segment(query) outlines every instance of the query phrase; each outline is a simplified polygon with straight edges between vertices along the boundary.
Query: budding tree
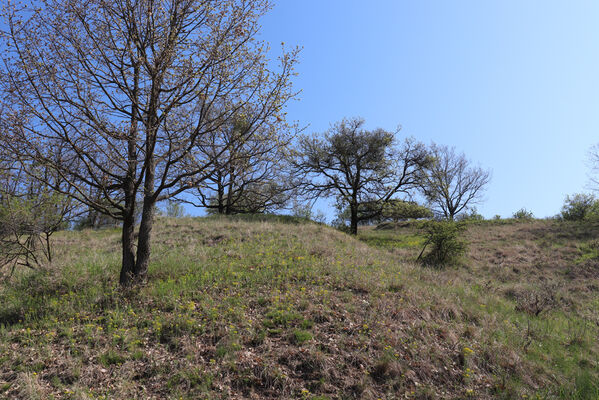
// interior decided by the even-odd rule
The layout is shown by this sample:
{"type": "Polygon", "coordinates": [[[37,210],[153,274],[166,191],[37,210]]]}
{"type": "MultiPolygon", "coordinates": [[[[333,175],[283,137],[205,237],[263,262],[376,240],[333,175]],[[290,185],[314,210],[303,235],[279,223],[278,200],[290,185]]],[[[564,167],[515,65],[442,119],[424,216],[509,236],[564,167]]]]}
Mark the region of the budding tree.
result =
{"type": "Polygon", "coordinates": [[[212,162],[196,152],[196,145],[207,135],[218,130],[242,111],[252,116],[246,123],[252,125],[282,117],[282,108],[293,95],[290,85],[297,49],[281,55],[279,72],[269,70],[266,54],[268,47],[256,39],[259,28],[258,20],[269,8],[268,0],[109,0],[44,0],[31,6],[10,3],[2,10],[7,29],[3,33],[3,63],[0,82],[6,111],[3,116],[21,160],[33,160],[55,170],[73,190],[68,194],[99,212],[123,221],[121,285],[145,279],[150,256],[150,241],[156,204],[198,185],[209,176],[212,162]],[[57,163],[53,156],[53,142],[65,147],[65,156],[57,163]],[[134,236],[136,208],[139,203],[142,209],[137,244],[134,236]]]}

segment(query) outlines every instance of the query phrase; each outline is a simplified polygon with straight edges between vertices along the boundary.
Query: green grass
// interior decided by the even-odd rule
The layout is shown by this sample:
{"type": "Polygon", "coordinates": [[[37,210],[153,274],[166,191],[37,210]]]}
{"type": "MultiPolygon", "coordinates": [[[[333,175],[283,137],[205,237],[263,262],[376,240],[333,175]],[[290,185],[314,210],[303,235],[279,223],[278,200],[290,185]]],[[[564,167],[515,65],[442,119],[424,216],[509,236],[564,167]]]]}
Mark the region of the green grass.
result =
{"type": "Polygon", "coordinates": [[[417,225],[409,224],[379,230],[362,229],[358,240],[325,226],[292,219],[269,216],[259,217],[160,219],[157,223],[148,285],[124,291],[118,287],[119,230],[60,232],[55,236],[56,264],[39,271],[23,270],[0,286],[0,397],[53,399],[207,398],[484,398],[597,399],[599,278],[594,274],[592,257],[581,261],[585,246],[599,230],[595,226],[561,225],[553,221],[471,224],[466,234],[470,250],[463,267],[435,271],[410,263],[420,251],[422,238],[417,225]],[[560,246],[544,246],[559,241],[560,246]]]}

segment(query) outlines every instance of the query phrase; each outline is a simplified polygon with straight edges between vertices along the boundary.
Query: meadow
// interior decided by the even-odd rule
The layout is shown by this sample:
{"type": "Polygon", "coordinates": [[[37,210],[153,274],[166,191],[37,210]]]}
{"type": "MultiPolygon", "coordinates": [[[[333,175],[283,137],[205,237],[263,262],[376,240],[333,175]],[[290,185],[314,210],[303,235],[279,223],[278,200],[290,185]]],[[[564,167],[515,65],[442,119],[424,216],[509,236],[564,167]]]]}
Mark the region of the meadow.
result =
{"type": "Polygon", "coordinates": [[[388,224],[380,227],[361,227],[357,239],[327,226],[289,217],[159,218],[147,284],[127,290],[119,288],[120,229],[61,231],[54,236],[55,258],[51,266],[36,270],[21,270],[0,284],[0,397],[23,399],[280,399],[599,399],[598,355],[599,351],[599,224],[542,220],[524,221],[509,220],[472,222],[467,229],[468,252],[457,265],[436,268],[424,267],[415,262],[424,241],[419,223],[388,224]]]}

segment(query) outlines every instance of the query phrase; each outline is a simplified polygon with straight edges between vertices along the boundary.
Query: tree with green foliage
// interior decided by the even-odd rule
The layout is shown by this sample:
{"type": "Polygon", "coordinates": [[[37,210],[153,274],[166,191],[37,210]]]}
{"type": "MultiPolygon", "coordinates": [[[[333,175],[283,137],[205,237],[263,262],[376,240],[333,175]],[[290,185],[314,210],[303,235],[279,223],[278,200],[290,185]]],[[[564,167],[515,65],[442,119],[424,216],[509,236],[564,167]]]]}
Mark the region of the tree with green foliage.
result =
{"type": "Polygon", "coordinates": [[[427,207],[412,201],[408,201],[396,199],[390,199],[383,204],[381,215],[381,222],[388,221],[398,222],[410,219],[428,219],[434,217],[434,213],[427,207]]]}
{"type": "Polygon", "coordinates": [[[472,207],[467,211],[460,214],[457,218],[458,221],[481,221],[485,220],[484,216],[479,213],[478,212],[476,208],[477,207],[472,207]]]}
{"type": "MultiPolygon", "coordinates": [[[[4,62],[0,68],[4,126],[11,128],[5,132],[18,159],[26,163],[33,161],[53,169],[73,190],[65,194],[101,213],[122,221],[122,259],[120,281],[123,286],[146,280],[151,251],[151,240],[156,204],[196,187],[210,176],[213,162],[196,150],[206,137],[245,113],[253,117],[248,126],[285,119],[284,106],[296,94],[291,89],[291,80],[298,53],[297,49],[282,54],[278,71],[273,71],[266,56],[269,47],[258,39],[260,27],[258,21],[270,8],[269,0],[175,0],[164,2],[149,0],[49,0],[32,4],[8,3],[1,11],[5,28],[1,35],[4,62]],[[54,157],[55,146],[63,147],[65,157],[57,163],[54,157]],[[136,216],[139,203],[142,215],[136,235],[136,216]]],[[[254,130],[245,129],[249,136],[254,130]]]]}
{"type": "Polygon", "coordinates": [[[303,203],[296,199],[295,199],[292,205],[291,212],[291,216],[302,219],[309,220],[324,224],[326,221],[326,217],[324,213],[320,210],[315,212],[313,209],[313,205],[309,203],[303,203]]]}
{"type": "Polygon", "coordinates": [[[383,204],[399,193],[408,194],[417,184],[421,169],[425,166],[428,158],[425,146],[412,139],[406,139],[399,147],[396,142],[395,133],[386,131],[382,129],[368,130],[363,129],[364,120],[359,118],[343,120],[335,124],[324,134],[301,138],[294,165],[302,178],[300,193],[311,198],[322,196],[335,196],[338,209],[342,210],[346,207],[349,211],[350,233],[357,234],[359,222],[377,217],[381,213],[383,204]],[[361,213],[360,209],[365,204],[377,205],[367,212],[361,213]]]}
{"type": "Polygon", "coordinates": [[[599,216],[599,202],[593,194],[579,193],[570,196],[566,196],[560,215],[563,220],[570,221],[580,221],[594,217],[599,216]]]}
{"type": "MultiPolygon", "coordinates": [[[[415,202],[397,199],[389,199],[381,204],[365,203],[361,204],[358,208],[358,218],[361,224],[379,224],[385,222],[397,222],[412,219],[426,219],[433,218],[434,214],[430,209],[415,202]]],[[[347,226],[351,219],[351,213],[349,207],[345,207],[338,211],[334,225],[339,226],[347,226]]]]}

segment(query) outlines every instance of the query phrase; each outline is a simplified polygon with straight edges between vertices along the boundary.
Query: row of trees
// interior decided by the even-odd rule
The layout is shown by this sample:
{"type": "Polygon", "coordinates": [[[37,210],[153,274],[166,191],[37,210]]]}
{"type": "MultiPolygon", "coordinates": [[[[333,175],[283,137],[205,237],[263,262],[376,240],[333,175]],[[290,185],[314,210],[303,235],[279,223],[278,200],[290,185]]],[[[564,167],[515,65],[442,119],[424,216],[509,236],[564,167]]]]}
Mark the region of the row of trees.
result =
{"type": "Polygon", "coordinates": [[[370,131],[363,129],[364,119],[354,118],[338,122],[325,133],[311,137],[304,137],[300,140],[297,156],[292,163],[301,176],[299,185],[300,193],[306,196],[335,196],[340,218],[349,221],[349,232],[356,235],[359,223],[365,223],[412,218],[425,218],[433,216],[431,211],[409,200],[421,194],[436,214],[450,220],[465,212],[482,200],[483,191],[490,179],[490,172],[479,167],[473,167],[463,154],[457,154],[453,148],[434,144],[428,147],[410,137],[398,142],[396,132],[390,132],[380,129],[370,131]]]}
{"type": "MultiPolygon", "coordinates": [[[[442,146],[427,147],[411,138],[398,142],[396,132],[364,129],[363,119],[343,120],[321,135],[297,137],[300,129],[285,119],[284,106],[298,95],[290,86],[299,50],[282,51],[277,68],[267,59],[268,45],[258,40],[259,19],[270,7],[268,0],[172,0],[164,3],[151,0],[49,0],[36,4],[9,3],[1,11],[6,29],[1,32],[3,61],[0,71],[1,178],[0,197],[3,207],[29,209],[31,215],[44,215],[43,209],[53,210],[57,221],[33,228],[28,221],[14,222],[14,230],[28,238],[15,240],[18,247],[41,231],[51,233],[64,224],[65,219],[84,213],[95,222],[100,216],[121,222],[122,262],[120,281],[123,286],[143,281],[147,275],[155,210],[159,202],[176,199],[187,201],[218,213],[263,212],[284,208],[292,200],[334,196],[340,209],[347,209],[352,233],[356,233],[359,222],[410,215],[426,216],[414,203],[404,202],[418,190],[450,220],[476,202],[489,178],[488,172],[470,167],[465,158],[442,146]]],[[[14,234],[3,227],[0,239],[14,234]]]]}

